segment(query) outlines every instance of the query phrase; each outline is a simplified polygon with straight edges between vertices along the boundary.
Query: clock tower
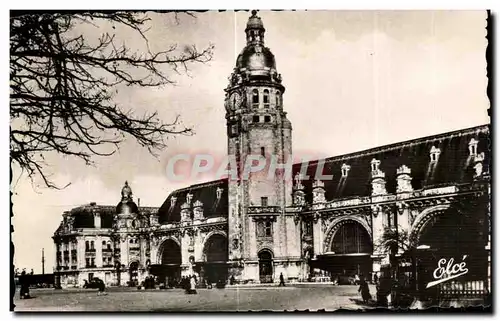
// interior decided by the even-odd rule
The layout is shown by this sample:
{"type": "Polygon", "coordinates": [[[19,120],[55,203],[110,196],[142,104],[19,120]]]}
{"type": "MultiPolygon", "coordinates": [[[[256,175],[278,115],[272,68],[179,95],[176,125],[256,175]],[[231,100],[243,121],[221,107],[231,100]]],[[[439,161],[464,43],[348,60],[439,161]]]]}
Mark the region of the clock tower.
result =
{"type": "Polygon", "coordinates": [[[265,27],[256,11],[252,11],[245,30],[247,43],[237,59],[235,68],[229,79],[225,100],[229,157],[236,160],[232,173],[238,173],[238,178],[229,177],[229,205],[228,230],[230,273],[235,279],[260,282],[269,282],[278,278],[281,272],[286,276],[291,273],[279,262],[288,261],[290,257],[300,257],[299,250],[287,244],[297,244],[298,232],[292,218],[286,216],[285,207],[291,205],[292,185],[290,177],[285,177],[271,163],[292,165],[291,124],[283,109],[283,95],[285,91],[280,74],[278,74],[274,55],[264,44],[265,27]],[[254,172],[248,171],[248,165],[265,165],[261,170],[254,172]]]}

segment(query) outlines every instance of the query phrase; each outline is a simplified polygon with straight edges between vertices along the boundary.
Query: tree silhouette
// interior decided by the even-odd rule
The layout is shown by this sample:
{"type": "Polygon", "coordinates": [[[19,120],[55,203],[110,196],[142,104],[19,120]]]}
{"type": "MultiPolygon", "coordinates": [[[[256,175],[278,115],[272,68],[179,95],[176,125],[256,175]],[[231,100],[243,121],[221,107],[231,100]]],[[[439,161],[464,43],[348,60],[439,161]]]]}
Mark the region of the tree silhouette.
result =
{"type": "Polygon", "coordinates": [[[114,98],[117,92],[126,86],[143,87],[156,87],[173,84],[171,74],[187,72],[193,63],[206,63],[212,59],[213,44],[200,51],[193,45],[186,45],[180,51],[175,44],[164,51],[152,52],[149,48],[146,25],[149,19],[146,14],[127,12],[81,12],[59,13],[53,12],[29,13],[12,11],[10,19],[10,156],[11,164],[17,164],[32,179],[39,175],[47,187],[60,188],[51,181],[46,169],[45,154],[51,152],[82,159],[88,164],[92,164],[92,155],[104,156],[113,154],[126,136],[132,137],[152,154],[164,147],[166,136],[192,133],[190,128],[182,126],[178,116],[170,123],[161,122],[156,112],[138,116],[118,105],[114,98]],[[137,53],[118,41],[113,33],[96,30],[95,38],[78,32],[78,25],[85,24],[96,26],[104,23],[111,24],[114,31],[118,25],[140,35],[148,49],[141,53],[137,53]]]}

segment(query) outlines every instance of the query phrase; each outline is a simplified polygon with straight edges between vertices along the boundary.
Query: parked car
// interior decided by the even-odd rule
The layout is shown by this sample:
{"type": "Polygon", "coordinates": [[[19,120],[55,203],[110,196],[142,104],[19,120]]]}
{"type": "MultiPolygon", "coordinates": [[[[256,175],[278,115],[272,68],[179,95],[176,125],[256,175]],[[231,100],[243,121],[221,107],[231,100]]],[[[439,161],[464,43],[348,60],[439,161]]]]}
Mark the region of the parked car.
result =
{"type": "Polygon", "coordinates": [[[84,282],[83,288],[88,289],[97,289],[101,288],[105,286],[103,281],[100,279],[98,278],[94,278],[88,282],[85,279],[85,284],[84,282]]]}

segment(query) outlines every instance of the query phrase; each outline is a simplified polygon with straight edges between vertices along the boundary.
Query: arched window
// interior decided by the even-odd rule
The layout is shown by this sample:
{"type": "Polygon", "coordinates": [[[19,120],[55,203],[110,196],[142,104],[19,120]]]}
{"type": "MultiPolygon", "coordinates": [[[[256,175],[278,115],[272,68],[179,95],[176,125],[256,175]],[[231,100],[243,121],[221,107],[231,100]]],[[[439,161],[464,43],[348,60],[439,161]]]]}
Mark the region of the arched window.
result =
{"type": "Polygon", "coordinates": [[[276,91],[276,107],[281,107],[281,93],[278,91],[276,91]]]}
{"type": "Polygon", "coordinates": [[[263,98],[264,108],[269,108],[269,90],[265,89],[263,93],[263,98]]]}
{"type": "Polygon", "coordinates": [[[95,249],[94,245],[94,241],[91,241],[90,244],[90,249],[93,250],[95,249]]]}
{"type": "Polygon", "coordinates": [[[87,252],[90,248],[89,245],[89,241],[86,241],[85,244],[85,249],[87,252]]]}
{"type": "Polygon", "coordinates": [[[254,108],[257,108],[259,104],[259,94],[257,89],[254,89],[252,92],[252,103],[254,108]]]}

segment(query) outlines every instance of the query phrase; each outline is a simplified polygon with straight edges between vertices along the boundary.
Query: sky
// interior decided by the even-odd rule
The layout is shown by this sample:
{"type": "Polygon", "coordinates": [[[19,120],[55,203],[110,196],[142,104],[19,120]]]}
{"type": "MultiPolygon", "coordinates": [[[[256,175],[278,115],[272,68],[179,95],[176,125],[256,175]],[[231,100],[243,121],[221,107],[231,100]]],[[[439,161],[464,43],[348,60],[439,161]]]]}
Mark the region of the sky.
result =
{"type": "MultiPolygon", "coordinates": [[[[489,104],[486,94],[486,11],[285,11],[279,12],[259,11],[266,30],[265,43],[274,54],[286,89],[283,98],[283,105],[293,126],[292,144],[294,152],[305,152],[333,156],[406,140],[489,123],[487,112],[489,104]]],[[[128,88],[117,93],[116,102],[125,109],[131,109],[140,114],[156,110],[166,123],[179,114],[184,125],[193,128],[195,135],[169,137],[166,148],[156,159],[132,140],[125,141],[116,154],[110,157],[94,157],[95,165],[90,168],[78,160],[47,155],[55,181],[61,185],[72,184],[63,190],[52,190],[35,186],[15,168],[11,187],[14,193],[13,239],[15,246],[14,265],[41,273],[41,250],[45,248],[45,272],[53,271],[55,252],[51,237],[59,224],[63,211],[92,202],[103,205],[116,205],[120,200],[120,192],[124,182],[128,181],[141,206],[160,206],[172,190],[210,179],[206,177],[178,182],[169,181],[166,176],[166,164],[169,157],[177,153],[209,152],[215,155],[225,155],[227,146],[225,122],[224,91],[238,55],[245,45],[245,28],[249,12],[208,12],[197,14],[195,18],[180,15],[178,23],[171,14],[148,13],[152,20],[147,35],[152,50],[162,50],[177,42],[178,46],[193,44],[202,49],[212,42],[215,46],[213,59],[208,63],[191,66],[189,74],[171,74],[176,85],[159,88],[128,88]]],[[[117,37],[136,50],[143,49],[141,39],[127,30],[116,28],[117,37]]],[[[102,32],[110,30],[108,25],[86,26],[76,28],[91,41],[102,32]]]]}

